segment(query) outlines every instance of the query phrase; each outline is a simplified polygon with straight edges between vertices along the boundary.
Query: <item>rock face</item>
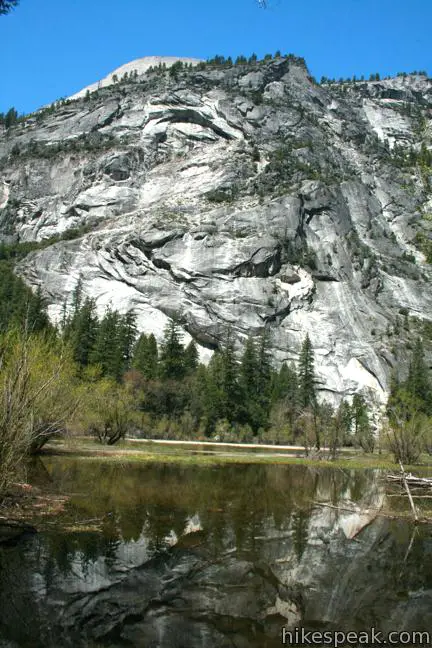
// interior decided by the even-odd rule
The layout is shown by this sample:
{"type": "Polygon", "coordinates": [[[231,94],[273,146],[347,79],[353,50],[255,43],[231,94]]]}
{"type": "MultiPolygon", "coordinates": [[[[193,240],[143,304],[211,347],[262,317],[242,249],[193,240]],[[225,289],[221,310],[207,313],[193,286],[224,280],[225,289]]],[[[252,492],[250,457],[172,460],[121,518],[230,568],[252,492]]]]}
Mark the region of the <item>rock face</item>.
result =
{"type": "Polygon", "coordinates": [[[432,208],[430,168],[422,162],[432,135],[432,80],[419,76],[343,85],[316,85],[301,60],[291,57],[256,64],[227,67],[199,66],[142,73],[132,80],[107,86],[84,98],[59,103],[2,134],[0,143],[0,237],[4,240],[39,241],[58,234],[65,239],[28,255],[18,270],[31,286],[41,285],[55,319],[81,274],[86,294],[95,298],[101,313],[108,304],[120,310],[135,309],[141,329],[160,336],[167,318],[181,311],[187,332],[204,348],[215,349],[232,326],[240,346],[248,335],[270,328],[275,362],[296,360],[304,336],[309,332],[316,354],[316,366],[326,397],[335,400],[362,390],[378,403],[385,401],[391,370],[407,336],[412,336],[423,321],[432,319],[431,269],[415,240],[428,240],[432,208]],[[411,316],[411,331],[405,331],[407,313],[411,316]]]}

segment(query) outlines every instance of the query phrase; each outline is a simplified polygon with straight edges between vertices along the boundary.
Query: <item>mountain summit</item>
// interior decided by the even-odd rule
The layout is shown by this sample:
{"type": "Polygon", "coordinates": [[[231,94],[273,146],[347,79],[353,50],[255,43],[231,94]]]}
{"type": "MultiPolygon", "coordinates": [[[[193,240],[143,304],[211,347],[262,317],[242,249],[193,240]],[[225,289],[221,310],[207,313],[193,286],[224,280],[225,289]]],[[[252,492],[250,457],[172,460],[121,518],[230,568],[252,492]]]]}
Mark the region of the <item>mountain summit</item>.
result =
{"type": "Polygon", "coordinates": [[[84,88],[70,97],[71,100],[84,97],[87,92],[93,92],[97,90],[114,84],[118,80],[124,79],[125,75],[127,76],[136,74],[139,76],[144,75],[151,67],[164,66],[168,69],[174,64],[180,62],[184,64],[195,66],[202,61],[200,59],[180,57],[149,56],[134,60],[119,67],[114,70],[101,80],[84,88]]]}

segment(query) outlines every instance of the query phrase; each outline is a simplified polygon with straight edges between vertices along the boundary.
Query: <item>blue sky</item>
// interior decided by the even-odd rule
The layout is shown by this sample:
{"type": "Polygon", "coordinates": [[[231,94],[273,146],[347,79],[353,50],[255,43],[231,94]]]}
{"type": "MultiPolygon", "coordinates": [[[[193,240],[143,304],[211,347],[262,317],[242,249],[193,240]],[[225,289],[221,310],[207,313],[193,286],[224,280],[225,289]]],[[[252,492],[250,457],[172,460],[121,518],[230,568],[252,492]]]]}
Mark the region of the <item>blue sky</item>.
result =
{"type": "Polygon", "coordinates": [[[384,75],[424,68],[432,75],[432,49],[430,45],[432,18],[432,0],[274,0],[270,0],[268,10],[260,9],[256,0],[110,0],[20,0],[20,4],[11,15],[0,17],[0,49],[1,61],[0,112],[14,106],[21,112],[29,112],[60,97],[69,95],[104,76],[116,67],[133,59],[149,55],[174,55],[207,58],[217,54],[236,56],[240,54],[249,55],[255,51],[259,57],[279,50],[304,56],[311,72],[318,79],[323,75],[335,78],[379,72],[384,75]]]}

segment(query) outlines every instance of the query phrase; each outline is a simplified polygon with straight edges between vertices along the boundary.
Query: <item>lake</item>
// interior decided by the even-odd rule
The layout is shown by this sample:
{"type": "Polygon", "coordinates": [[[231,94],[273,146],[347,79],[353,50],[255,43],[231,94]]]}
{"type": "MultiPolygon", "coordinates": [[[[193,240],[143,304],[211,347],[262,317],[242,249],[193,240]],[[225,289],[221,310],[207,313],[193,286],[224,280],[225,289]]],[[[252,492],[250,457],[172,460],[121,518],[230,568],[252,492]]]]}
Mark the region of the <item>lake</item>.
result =
{"type": "Polygon", "coordinates": [[[283,645],[283,629],[367,631],[373,627],[385,632],[432,630],[432,526],[422,525],[416,530],[408,517],[398,518],[395,513],[406,510],[406,500],[389,491],[381,473],[375,470],[348,470],[291,465],[235,465],[208,466],[155,463],[114,463],[97,460],[48,457],[34,466],[31,481],[72,497],[59,521],[47,520],[40,533],[23,538],[13,546],[0,546],[0,647],[23,648],[103,647],[190,648],[209,646],[220,648],[271,648],[283,645]]]}

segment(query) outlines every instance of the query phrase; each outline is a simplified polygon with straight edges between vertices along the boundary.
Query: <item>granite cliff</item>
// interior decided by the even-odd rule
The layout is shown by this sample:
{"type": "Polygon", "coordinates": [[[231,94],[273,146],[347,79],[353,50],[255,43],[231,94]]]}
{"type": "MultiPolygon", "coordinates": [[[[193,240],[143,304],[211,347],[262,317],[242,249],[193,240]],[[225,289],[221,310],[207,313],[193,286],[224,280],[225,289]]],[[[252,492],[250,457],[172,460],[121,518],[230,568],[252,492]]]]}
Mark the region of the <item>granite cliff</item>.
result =
{"type": "Polygon", "coordinates": [[[32,287],[41,286],[53,319],[59,319],[63,304],[82,275],[85,294],[95,298],[101,313],[109,304],[123,312],[134,308],[140,329],[160,336],[168,317],[181,312],[185,331],[199,343],[204,356],[219,345],[231,326],[240,346],[248,336],[269,327],[275,362],[296,360],[304,334],[309,333],[315,349],[317,371],[325,397],[335,401],[360,390],[377,403],[385,402],[392,367],[405,361],[404,345],[432,319],[431,266],[432,172],[430,167],[432,131],[432,79],[416,74],[381,81],[318,85],[311,77],[302,59],[291,56],[246,65],[204,65],[191,61],[149,68],[147,59],[127,64],[127,77],[104,82],[93,92],[84,92],[38,112],[0,134],[0,241],[39,241],[42,245],[23,259],[16,269],[32,287]]]}

